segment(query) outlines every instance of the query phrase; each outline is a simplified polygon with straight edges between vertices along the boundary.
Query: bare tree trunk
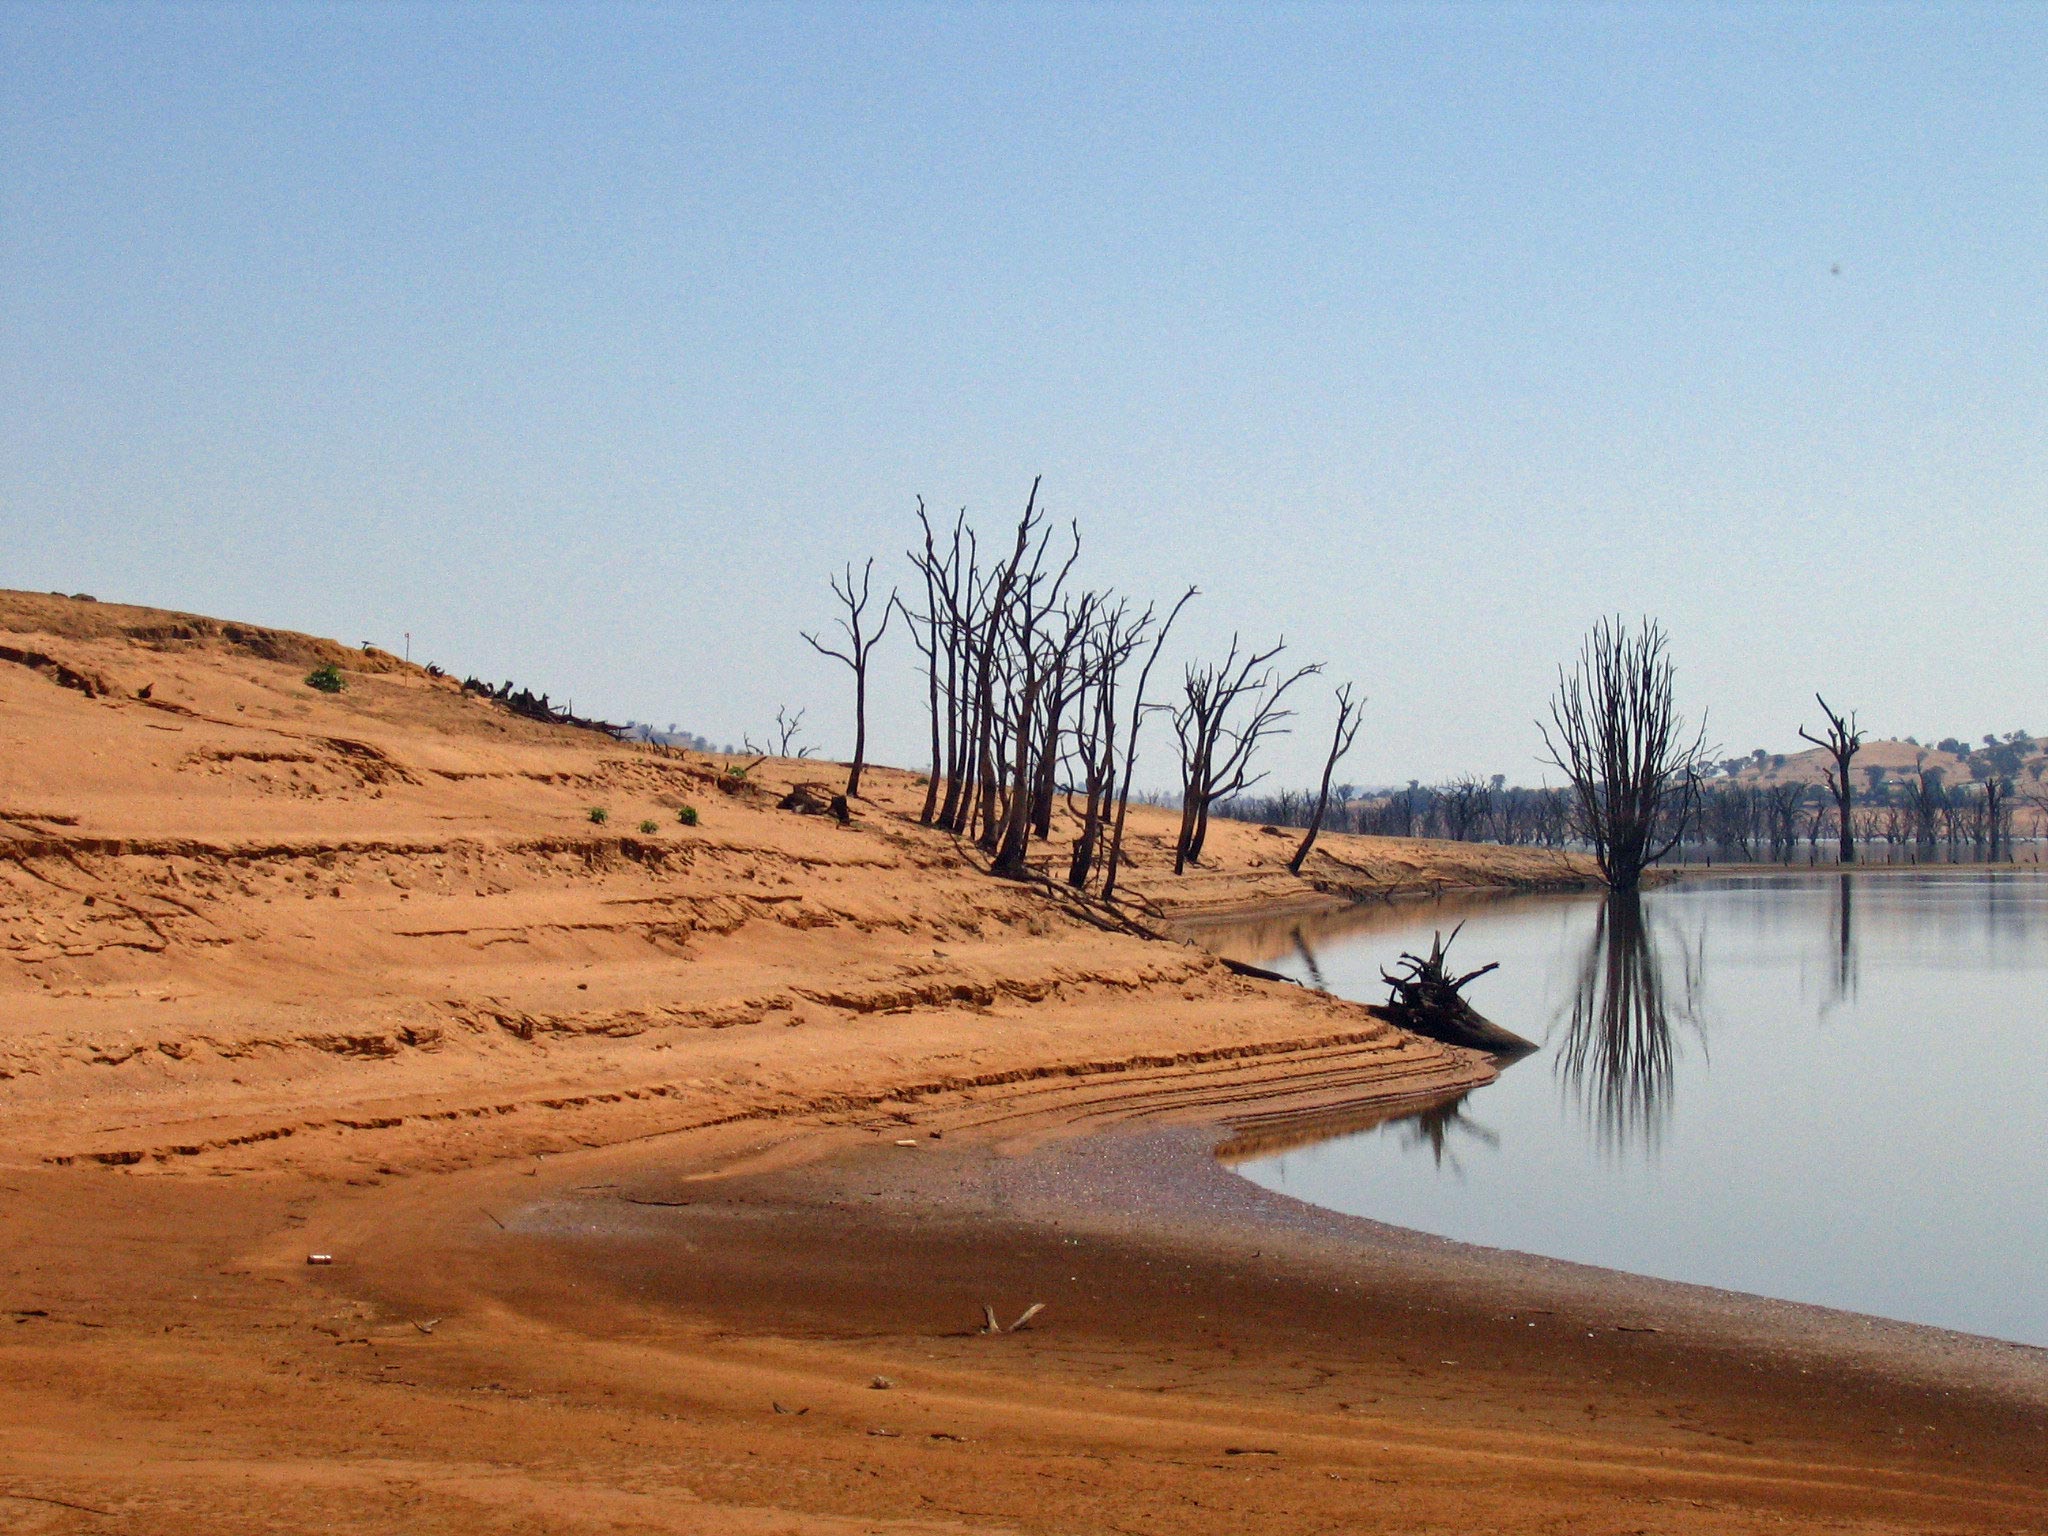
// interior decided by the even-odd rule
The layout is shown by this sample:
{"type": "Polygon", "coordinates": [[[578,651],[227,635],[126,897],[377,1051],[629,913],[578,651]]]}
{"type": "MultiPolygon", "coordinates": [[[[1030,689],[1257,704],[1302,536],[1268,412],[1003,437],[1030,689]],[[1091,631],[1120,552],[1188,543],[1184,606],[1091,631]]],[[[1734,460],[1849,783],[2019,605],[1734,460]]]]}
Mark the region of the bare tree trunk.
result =
{"type": "Polygon", "coordinates": [[[873,558],[867,561],[856,593],[850,562],[845,569],[844,579],[834,576],[831,588],[846,612],[836,620],[845,637],[846,650],[825,644],[809,633],[802,634],[805,641],[821,654],[845,663],[854,673],[856,701],[856,725],[855,746],[845,793],[849,799],[857,797],[865,760],[866,730],[866,681],[872,651],[886,633],[890,619],[898,605],[895,592],[885,601],[880,624],[871,635],[865,632],[864,617],[870,599],[873,558]]]}
{"type": "Polygon", "coordinates": [[[1271,669],[1260,671],[1286,648],[1283,640],[1267,651],[1239,656],[1238,638],[1233,636],[1230,651],[1220,665],[1189,666],[1183,681],[1183,704],[1175,709],[1174,720],[1182,751],[1182,820],[1175,861],[1176,875],[1200,858],[1206,840],[1211,808],[1218,799],[1241,793],[1265,776],[1248,774],[1252,757],[1263,737],[1281,730],[1293,713],[1280,707],[1286,694],[1299,680],[1322,671],[1320,663],[1301,667],[1283,680],[1271,669]],[[1230,726],[1231,708],[1246,698],[1252,702],[1253,714],[1243,727],[1230,726]],[[1227,735],[1231,745],[1219,766],[1216,754],[1227,735]]]}
{"type": "Polygon", "coordinates": [[[1141,672],[1132,707],[1129,738],[1124,750],[1124,767],[1107,863],[1102,898],[1106,903],[1112,899],[1121,862],[1126,822],[1136,760],[1139,733],[1145,707],[1145,690],[1152,669],[1179,613],[1188,601],[1197,595],[1197,589],[1191,585],[1177,602],[1155,637],[1153,647],[1141,672]]]}
{"type": "Polygon", "coordinates": [[[1834,768],[1826,770],[1827,785],[1836,802],[1839,822],[1839,861],[1844,865],[1855,861],[1854,832],[1852,814],[1853,789],[1850,766],[1862,743],[1863,733],[1857,727],[1853,710],[1846,719],[1834,711],[1819,694],[1815,695],[1828,721],[1826,738],[1813,735],[1802,726],[1797,730],[1800,737],[1828,751],[1834,759],[1834,768]]]}
{"type": "Polygon", "coordinates": [[[1337,690],[1336,699],[1339,707],[1330,750],[1326,758],[1314,811],[1310,816],[1306,833],[1289,863],[1289,872],[1298,876],[1315,842],[1325,817],[1334,768],[1351,747],[1358,729],[1360,706],[1352,703],[1352,684],[1347,683],[1337,690]]]}
{"type": "MultiPolygon", "coordinates": [[[[942,725],[940,715],[940,639],[942,622],[938,604],[939,586],[938,563],[935,542],[926,508],[920,496],[916,512],[924,535],[924,554],[914,558],[924,579],[926,591],[925,638],[918,643],[927,665],[931,771],[920,816],[921,824],[930,825],[934,822],[940,792],[940,782],[946,766],[942,757],[942,725]]],[[[913,626],[919,621],[905,609],[906,624],[913,626]]]]}

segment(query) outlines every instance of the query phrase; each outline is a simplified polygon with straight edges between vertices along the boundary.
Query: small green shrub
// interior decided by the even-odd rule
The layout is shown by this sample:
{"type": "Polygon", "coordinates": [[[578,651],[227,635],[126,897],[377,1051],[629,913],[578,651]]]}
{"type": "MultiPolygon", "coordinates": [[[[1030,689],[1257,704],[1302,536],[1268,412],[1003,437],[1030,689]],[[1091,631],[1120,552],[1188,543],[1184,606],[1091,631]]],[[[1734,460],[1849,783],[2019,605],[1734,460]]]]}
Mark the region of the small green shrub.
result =
{"type": "Polygon", "coordinates": [[[347,685],[334,663],[327,663],[313,670],[305,679],[306,686],[328,694],[337,694],[345,689],[347,685]]]}
{"type": "Polygon", "coordinates": [[[699,825],[699,814],[694,806],[685,804],[678,810],[677,819],[681,825],[692,827],[699,825]]]}
{"type": "Polygon", "coordinates": [[[601,825],[605,824],[609,818],[609,813],[606,808],[599,806],[593,806],[588,809],[587,815],[589,820],[592,824],[601,825]]]}
{"type": "Polygon", "coordinates": [[[638,831],[646,836],[652,836],[660,832],[659,823],[651,818],[641,820],[638,831]]]}

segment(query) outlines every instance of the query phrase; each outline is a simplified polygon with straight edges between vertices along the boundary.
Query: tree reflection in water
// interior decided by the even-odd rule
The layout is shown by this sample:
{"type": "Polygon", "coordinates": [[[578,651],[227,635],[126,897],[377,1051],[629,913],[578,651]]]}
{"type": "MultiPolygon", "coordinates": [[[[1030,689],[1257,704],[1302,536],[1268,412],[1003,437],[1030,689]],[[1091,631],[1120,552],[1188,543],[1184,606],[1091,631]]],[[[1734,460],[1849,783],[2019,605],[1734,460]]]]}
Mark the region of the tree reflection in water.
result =
{"type": "Polygon", "coordinates": [[[1468,1117],[1465,1112],[1467,1093],[1457,1097],[1391,1123],[1390,1128],[1398,1134],[1405,1152],[1427,1147],[1440,1170],[1447,1165],[1454,1174],[1462,1179],[1463,1170],[1451,1145],[1453,1133],[1463,1133],[1491,1149],[1498,1149],[1499,1134],[1468,1117]]]}
{"type": "MultiPolygon", "coordinates": [[[[1463,1134],[1491,1149],[1498,1149],[1500,1134],[1468,1117],[1465,1110],[1466,1093],[1387,1122],[1386,1129],[1398,1136],[1405,1152],[1427,1149],[1439,1170],[1447,1167],[1461,1179],[1464,1171],[1452,1146],[1453,1135],[1463,1134]]],[[[1302,928],[1297,925],[1290,937],[1311,986],[1319,991],[1330,991],[1314,950],[1302,928]]]]}
{"type": "Polygon", "coordinates": [[[1654,1154],[1669,1122],[1678,1052],[1673,1025],[1681,1022],[1697,1031],[1700,949],[1680,942],[1668,948],[1677,964],[1666,966],[1667,951],[1654,936],[1639,895],[1615,893],[1603,901],[1577,973],[1569,1020],[1555,1060],[1559,1080],[1579,1103],[1603,1152],[1616,1156],[1636,1147],[1654,1154]]]}
{"type": "Polygon", "coordinates": [[[1302,961],[1312,988],[1317,991],[1327,992],[1331,990],[1323,975],[1316,956],[1301,928],[1297,926],[1293,931],[1292,938],[1298,956],[1302,961]]]}
{"type": "Polygon", "coordinates": [[[1834,963],[1829,1000],[1822,1010],[1824,1015],[1834,1007],[1854,1000],[1858,981],[1853,923],[1852,877],[1845,873],[1838,876],[1835,897],[1836,930],[1834,963]]]}

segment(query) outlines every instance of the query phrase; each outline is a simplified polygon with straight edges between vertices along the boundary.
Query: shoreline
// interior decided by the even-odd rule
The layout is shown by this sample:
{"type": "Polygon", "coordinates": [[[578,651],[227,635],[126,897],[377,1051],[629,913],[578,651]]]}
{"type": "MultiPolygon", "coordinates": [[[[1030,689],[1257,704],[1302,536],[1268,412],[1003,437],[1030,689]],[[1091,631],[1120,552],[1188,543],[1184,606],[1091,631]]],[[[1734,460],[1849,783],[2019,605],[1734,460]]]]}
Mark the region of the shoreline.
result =
{"type": "Polygon", "coordinates": [[[892,1126],[920,1144],[857,1128],[592,1152],[519,1191],[505,1169],[459,1178],[464,1198],[520,1197],[448,1239],[455,1199],[424,1200],[407,1230],[367,1232],[358,1283],[391,1312],[512,1313],[563,1362],[585,1352],[691,1362],[697,1407],[743,1428],[801,1429],[796,1459],[880,1458],[899,1493],[940,1496],[924,1460],[932,1443],[976,1446],[975,1509],[1030,1528],[1044,1455],[1139,1458],[1205,1485],[1206,1517],[1180,1522],[1160,1486],[1122,1488],[1115,1519],[1145,1529],[1223,1530],[1287,1512],[1291,1529],[1405,1530],[1417,1516],[1361,1500],[1357,1480],[1421,1488],[1433,1522],[1652,1517],[1660,1530],[1758,1530],[1817,1522],[1833,1528],[2042,1530],[2048,1474],[2036,1457],[2048,1419],[2048,1359],[2031,1347],[1468,1245],[1313,1208],[1241,1180],[1214,1157],[1223,1129],[1199,1109],[1179,1123],[1022,1123],[952,1103],[892,1126]],[[982,1333],[985,1305],[1004,1327],[1035,1302],[1046,1306],[1022,1334],[982,1333]],[[1243,1487],[1234,1454],[1272,1454],[1258,1487],[1243,1487]],[[434,1284],[415,1282],[428,1233],[434,1284]]]}
{"type": "MultiPolygon", "coordinates": [[[[1645,1378],[1681,1431],[1635,1400],[1629,1357],[1507,1339],[1440,1240],[1316,1236],[1278,1220],[1209,1155],[1217,1123],[1287,1135],[1305,1114],[1368,1114],[1488,1080],[1484,1058],[1400,1033],[1369,1007],[1237,974],[1210,952],[1106,926],[1036,887],[989,879],[916,815],[922,780],[878,767],[851,827],[777,806],[826,765],[773,759],[736,784],[709,763],[514,718],[385,656],[333,700],[307,694],[307,659],[352,658],[333,643],[138,610],[0,593],[0,627],[31,633],[39,666],[0,666],[13,784],[0,814],[0,992],[7,1296],[0,1329],[0,1507],[56,1531],[136,1529],[157,1536],[309,1528],[816,1533],[1048,1530],[1779,1529],[1783,1519],[1893,1531],[1943,1509],[1972,1531],[2022,1528],[2001,1488],[2044,1491],[2012,1446],[2039,1448],[2042,1419],[1979,1379],[1929,1418],[1949,1438],[1908,1458],[1948,1493],[1900,1491],[1850,1376],[1792,1438],[1824,1476],[1764,1456],[1740,1374],[1689,1408],[1674,1377],[1645,1378]],[[696,1190],[748,1191],[675,1269],[721,1285],[693,1311],[613,1296],[523,1227],[534,1202],[658,1164],[696,1190]],[[909,1385],[930,1361],[982,1346],[980,1306],[1017,1304],[1068,1257],[1101,1304],[1068,1292],[996,1362],[961,1354],[945,1394],[909,1385]],[[978,1415],[979,1431],[875,1422],[912,1400],[978,1415]],[[1506,1362],[1477,1393],[1426,1363],[1491,1349],[1506,1362]],[[1359,1394],[1301,1409],[1325,1351],[1359,1394]],[[1293,1253],[1286,1270],[1247,1278],[1243,1233],[1293,1253]],[[1456,1281],[1462,1297],[1450,1337],[1428,1291],[1456,1281]],[[886,1306],[928,1307],[913,1327],[887,1326],[886,1306]],[[970,1174],[1012,1201],[975,1208],[970,1174]],[[1329,1268],[1372,1259],[1361,1290],[1329,1268]],[[852,1329],[846,1306],[884,1306],[852,1329]]],[[[1330,895],[1284,871],[1291,841],[1219,823],[1207,868],[1170,876],[1172,818],[1133,806],[1127,890],[1151,923],[1330,895]]],[[[1585,879],[1584,865],[1549,853],[1330,836],[1310,871],[1386,890],[1585,879]]]]}

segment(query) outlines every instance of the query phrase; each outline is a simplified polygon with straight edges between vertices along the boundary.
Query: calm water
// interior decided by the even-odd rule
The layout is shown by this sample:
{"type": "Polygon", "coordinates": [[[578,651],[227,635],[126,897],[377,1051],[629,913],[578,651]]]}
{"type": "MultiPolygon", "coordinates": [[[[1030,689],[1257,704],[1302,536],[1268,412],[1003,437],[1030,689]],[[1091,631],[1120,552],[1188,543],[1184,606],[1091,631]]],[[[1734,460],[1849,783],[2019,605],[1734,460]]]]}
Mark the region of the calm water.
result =
{"type": "Polygon", "coordinates": [[[1257,1183],[1316,1204],[1463,1240],[2048,1345],[2048,876],[2027,871],[1692,877],[1620,909],[1589,895],[1357,910],[1332,920],[1219,935],[1215,947],[1366,1001],[1385,997],[1378,970],[1463,918],[1453,960],[1502,964],[1467,992],[1481,1011],[1543,1046],[1461,1100],[1375,1129],[1239,1165],[1257,1183]]]}

